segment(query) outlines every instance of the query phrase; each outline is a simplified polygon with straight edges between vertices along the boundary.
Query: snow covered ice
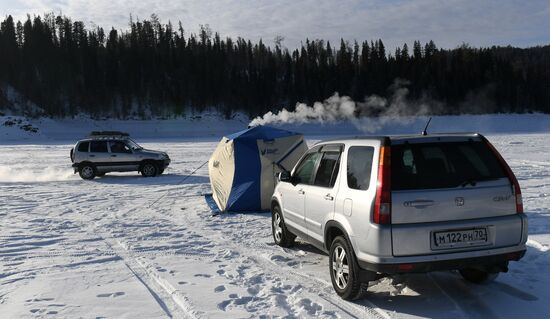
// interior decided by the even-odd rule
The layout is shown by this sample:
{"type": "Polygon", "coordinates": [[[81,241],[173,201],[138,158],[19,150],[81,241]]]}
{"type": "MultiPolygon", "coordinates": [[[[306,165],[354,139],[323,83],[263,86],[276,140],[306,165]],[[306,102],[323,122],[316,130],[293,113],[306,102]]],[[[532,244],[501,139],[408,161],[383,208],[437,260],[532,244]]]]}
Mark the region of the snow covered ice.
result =
{"type": "MultiPolygon", "coordinates": [[[[512,167],[521,185],[530,231],[527,254],[520,262],[511,262],[509,272],[502,274],[492,283],[481,285],[468,284],[457,273],[443,272],[391,277],[372,283],[367,298],[354,302],[345,302],[338,297],[331,287],[327,256],[301,240],[290,250],[273,245],[269,213],[225,214],[213,217],[202,196],[211,192],[206,166],[180,184],[182,178],[208,159],[222,134],[244,128],[247,124],[236,120],[216,128],[216,121],[205,119],[201,124],[187,120],[173,123],[173,128],[155,132],[156,123],[145,122],[136,134],[144,139],[143,147],[167,151],[173,161],[163,176],[145,179],[136,173],[115,173],[87,182],[72,174],[69,152],[75,141],[98,124],[79,125],[66,121],[43,120],[32,124],[40,129],[38,137],[3,127],[0,132],[0,317],[162,318],[167,317],[196,318],[303,317],[326,318],[404,318],[425,317],[448,318],[542,318],[550,312],[550,257],[548,249],[550,242],[550,117],[543,115],[472,117],[458,124],[455,117],[435,118],[430,131],[468,130],[484,132],[512,167]],[[202,133],[190,134],[201,126],[202,133]],[[149,206],[162,195],[163,199],[149,206]],[[183,131],[175,130],[179,124],[183,131]]],[[[339,126],[326,126],[322,137],[316,136],[318,128],[306,126],[292,128],[305,133],[309,143],[334,134],[352,133],[339,126]]],[[[425,121],[421,119],[392,127],[394,132],[417,132],[425,121]]],[[[100,129],[134,124],[110,122],[100,129]]],[[[386,126],[379,133],[392,132],[386,126]]]]}

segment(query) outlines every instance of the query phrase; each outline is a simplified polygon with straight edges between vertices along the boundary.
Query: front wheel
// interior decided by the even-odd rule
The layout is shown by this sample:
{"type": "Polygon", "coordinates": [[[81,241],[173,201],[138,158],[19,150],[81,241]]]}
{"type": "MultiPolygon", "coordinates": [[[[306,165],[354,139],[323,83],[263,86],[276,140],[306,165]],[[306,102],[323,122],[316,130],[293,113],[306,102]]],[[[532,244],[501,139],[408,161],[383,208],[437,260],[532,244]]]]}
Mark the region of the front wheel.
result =
{"type": "Polygon", "coordinates": [[[141,168],[141,174],[145,177],[153,177],[157,175],[158,170],[157,166],[153,163],[149,162],[147,162],[143,164],[141,168]]]}
{"type": "Polygon", "coordinates": [[[276,244],[282,247],[291,247],[294,243],[296,236],[287,229],[282,216],[279,206],[275,206],[272,211],[272,233],[274,240],[276,244]]]}
{"type": "Polygon", "coordinates": [[[329,269],[333,286],[337,294],[344,300],[354,300],[363,296],[368,286],[368,282],[361,282],[359,276],[360,270],[350,245],[343,236],[339,236],[334,239],[330,248],[329,257],[329,269]]]}
{"type": "Polygon", "coordinates": [[[96,175],[96,172],[95,167],[90,164],[84,164],[79,167],[79,174],[82,179],[89,180],[93,179],[96,175]]]}

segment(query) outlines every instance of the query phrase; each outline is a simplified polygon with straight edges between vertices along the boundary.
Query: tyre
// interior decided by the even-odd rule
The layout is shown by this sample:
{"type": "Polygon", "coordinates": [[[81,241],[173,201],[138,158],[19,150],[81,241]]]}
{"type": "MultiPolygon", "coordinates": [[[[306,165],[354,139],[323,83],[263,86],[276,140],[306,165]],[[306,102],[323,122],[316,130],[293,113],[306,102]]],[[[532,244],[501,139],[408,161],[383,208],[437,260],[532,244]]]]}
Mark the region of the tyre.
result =
{"type": "Polygon", "coordinates": [[[290,247],[294,244],[296,236],[289,231],[286,227],[281,211],[280,207],[276,205],[272,210],[272,232],[273,238],[276,244],[282,247],[290,247]]]}
{"type": "Polygon", "coordinates": [[[494,280],[498,275],[498,273],[490,273],[486,271],[480,269],[472,268],[467,268],[463,269],[460,269],[459,272],[465,280],[476,284],[480,284],[490,282],[494,280]]]}
{"type": "Polygon", "coordinates": [[[79,168],[79,174],[82,179],[89,180],[93,179],[96,175],[96,171],[95,167],[91,164],[81,164],[79,168]]]}
{"type": "Polygon", "coordinates": [[[141,170],[141,174],[145,177],[153,177],[157,175],[158,171],[158,167],[154,163],[150,162],[145,162],[141,167],[140,172],[141,170]]]}
{"type": "Polygon", "coordinates": [[[343,236],[337,236],[332,242],[329,253],[329,269],[334,290],[343,300],[354,300],[363,297],[368,286],[368,282],[361,282],[359,276],[360,270],[351,246],[343,236]]]}

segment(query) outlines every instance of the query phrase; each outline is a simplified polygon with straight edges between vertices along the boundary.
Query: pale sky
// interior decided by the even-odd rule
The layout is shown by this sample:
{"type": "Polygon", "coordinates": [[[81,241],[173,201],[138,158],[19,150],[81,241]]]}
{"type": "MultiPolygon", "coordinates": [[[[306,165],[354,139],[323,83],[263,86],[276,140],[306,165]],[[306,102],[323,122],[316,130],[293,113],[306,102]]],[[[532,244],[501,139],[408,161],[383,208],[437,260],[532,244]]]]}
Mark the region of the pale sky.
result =
{"type": "Polygon", "coordinates": [[[127,30],[130,13],[136,19],[145,19],[155,12],[164,24],[171,20],[175,27],[180,20],[187,32],[197,32],[199,24],[209,24],[213,31],[218,31],[222,36],[241,37],[255,41],[262,38],[266,44],[272,45],[275,36],[280,35],[285,37],[283,45],[291,49],[307,38],[312,39],[326,39],[338,45],[340,37],[350,41],[356,40],[361,41],[381,38],[388,48],[392,49],[405,43],[411,44],[415,39],[424,42],[433,39],[438,47],[453,48],[465,42],[473,46],[510,45],[522,47],[550,44],[550,1],[546,0],[417,0],[413,1],[393,0],[246,0],[239,1],[219,0],[88,0],[0,0],[0,16],[4,17],[10,14],[16,19],[26,19],[26,14],[62,13],[76,20],[84,21],[87,26],[98,25],[109,31],[111,27],[127,30]]]}

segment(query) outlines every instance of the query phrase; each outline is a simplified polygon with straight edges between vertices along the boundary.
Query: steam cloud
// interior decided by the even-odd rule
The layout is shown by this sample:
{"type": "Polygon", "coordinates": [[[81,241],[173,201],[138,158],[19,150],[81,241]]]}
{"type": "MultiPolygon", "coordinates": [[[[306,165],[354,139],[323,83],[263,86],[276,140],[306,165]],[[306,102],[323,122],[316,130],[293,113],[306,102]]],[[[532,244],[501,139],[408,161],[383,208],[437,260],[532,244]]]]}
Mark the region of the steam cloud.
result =
{"type": "Polygon", "coordinates": [[[59,181],[68,180],[73,174],[72,170],[63,170],[51,167],[46,167],[40,171],[36,171],[29,169],[25,169],[13,168],[9,166],[0,165],[0,183],[5,182],[38,182],[59,181]]]}
{"type": "Polygon", "coordinates": [[[415,116],[424,116],[434,112],[441,108],[441,104],[425,97],[412,102],[408,98],[409,91],[406,86],[409,82],[397,78],[390,88],[391,95],[389,99],[376,95],[368,96],[361,102],[356,102],[347,96],[341,96],[337,93],[322,102],[315,102],[312,107],[302,103],[297,103],[295,111],[289,111],[285,108],[276,113],[270,111],[261,117],[257,117],[251,121],[250,126],[273,124],[294,124],[317,123],[333,123],[341,121],[348,121],[364,132],[372,132],[377,130],[389,121],[409,122],[413,120],[415,116]]]}

